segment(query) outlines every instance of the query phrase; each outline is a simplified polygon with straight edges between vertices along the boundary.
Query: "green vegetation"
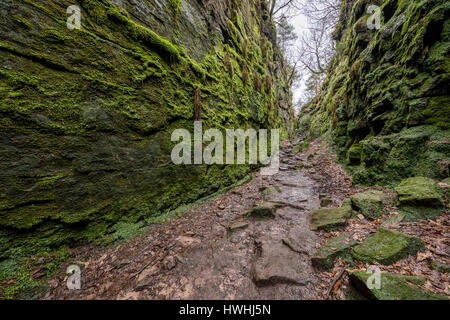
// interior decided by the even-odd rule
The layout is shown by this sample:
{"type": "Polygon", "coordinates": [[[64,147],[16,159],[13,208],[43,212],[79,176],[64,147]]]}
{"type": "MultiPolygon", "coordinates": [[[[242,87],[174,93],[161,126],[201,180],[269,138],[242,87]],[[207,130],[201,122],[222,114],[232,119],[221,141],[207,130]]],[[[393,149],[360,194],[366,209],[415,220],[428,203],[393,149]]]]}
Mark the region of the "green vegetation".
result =
{"type": "Polygon", "coordinates": [[[310,216],[310,220],[311,226],[313,230],[323,229],[328,231],[334,229],[339,228],[345,225],[347,221],[347,219],[351,217],[352,212],[351,208],[347,207],[348,206],[344,206],[340,208],[324,208],[313,211],[310,216]]]}
{"type": "Polygon", "coordinates": [[[381,228],[378,231],[375,235],[369,237],[362,243],[356,246],[352,250],[352,254],[355,259],[365,262],[371,263],[375,261],[385,265],[389,265],[410,255],[414,255],[418,251],[423,249],[424,244],[420,239],[397,232],[381,228]]]}
{"type": "Polygon", "coordinates": [[[378,185],[394,187],[403,179],[412,176],[422,176],[439,180],[449,177],[450,153],[449,133],[450,115],[448,90],[443,90],[447,85],[450,66],[447,57],[450,52],[450,21],[448,17],[449,3],[436,1],[399,1],[387,0],[379,1],[385,20],[379,30],[370,30],[364,26],[367,19],[366,9],[370,2],[361,0],[344,4],[341,8],[341,17],[334,33],[338,46],[337,53],[330,65],[319,95],[303,108],[298,117],[298,128],[306,133],[306,139],[311,140],[325,133],[330,134],[339,161],[345,165],[353,175],[353,184],[378,185]]]}
{"type": "Polygon", "coordinates": [[[19,256],[12,256],[8,259],[0,262],[0,299],[31,299],[40,297],[45,293],[47,286],[45,279],[52,277],[71,256],[70,252],[67,248],[63,247],[55,251],[45,250],[29,258],[24,258],[19,256]]]}
{"type": "MultiPolygon", "coordinates": [[[[291,110],[289,88],[279,85],[285,82],[281,73],[274,74],[268,64],[279,65],[268,43],[264,55],[260,48],[262,22],[258,16],[243,14],[238,7],[230,5],[230,10],[236,18],[229,24],[236,41],[222,41],[215,30],[207,31],[201,20],[195,21],[196,32],[181,35],[179,26],[192,23],[189,16],[183,16],[180,0],[168,1],[159,18],[164,19],[164,26],[151,15],[143,19],[137,7],[127,6],[119,7],[106,0],[79,0],[83,16],[81,30],[68,30],[66,26],[67,17],[59,2],[49,1],[44,8],[36,0],[21,1],[15,15],[6,17],[5,24],[12,32],[0,42],[0,58],[8,62],[0,67],[0,161],[3,179],[0,188],[0,259],[8,259],[21,247],[21,256],[29,256],[50,247],[87,242],[120,242],[136,236],[148,223],[158,223],[177,216],[177,208],[217,194],[249,176],[258,167],[253,165],[220,166],[194,165],[177,166],[171,163],[170,154],[175,142],[171,141],[171,133],[180,127],[193,131],[195,91],[199,88],[202,102],[200,113],[204,129],[251,128],[280,128],[283,138],[292,133],[293,125],[279,114],[279,109],[291,110]],[[254,73],[262,79],[271,78],[270,90],[255,91],[251,84],[254,73]],[[225,72],[224,60],[227,53],[233,70],[233,78],[225,72]],[[247,38],[244,25],[253,25],[256,33],[247,38]],[[243,80],[242,67],[245,61],[249,79],[243,80]],[[245,39],[246,55],[242,52],[245,39]]],[[[195,15],[207,14],[199,11],[195,15]]]]}
{"type": "Polygon", "coordinates": [[[341,257],[352,263],[353,259],[350,253],[351,248],[358,243],[352,238],[353,234],[345,232],[338,236],[331,238],[323,245],[318,249],[312,258],[312,264],[316,267],[322,269],[328,270],[333,269],[334,265],[334,261],[337,257],[341,257]]]}
{"type": "Polygon", "coordinates": [[[385,300],[449,300],[445,295],[437,295],[426,291],[417,286],[423,285],[425,282],[424,278],[413,276],[399,275],[386,273],[382,273],[380,281],[381,287],[377,288],[369,289],[367,285],[369,277],[373,274],[359,271],[356,271],[349,274],[352,284],[360,290],[366,298],[370,299],[385,300]]]}
{"type": "Polygon", "coordinates": [[[384,197],[385,199],[383,191],[374,190],[370,190],[363,193],[358,193],[351,196],[350,198],[354,209],[361,212],[365,217],[372,219],[380,218],[383,215],[384,211],[385,202],[384,197]]]}

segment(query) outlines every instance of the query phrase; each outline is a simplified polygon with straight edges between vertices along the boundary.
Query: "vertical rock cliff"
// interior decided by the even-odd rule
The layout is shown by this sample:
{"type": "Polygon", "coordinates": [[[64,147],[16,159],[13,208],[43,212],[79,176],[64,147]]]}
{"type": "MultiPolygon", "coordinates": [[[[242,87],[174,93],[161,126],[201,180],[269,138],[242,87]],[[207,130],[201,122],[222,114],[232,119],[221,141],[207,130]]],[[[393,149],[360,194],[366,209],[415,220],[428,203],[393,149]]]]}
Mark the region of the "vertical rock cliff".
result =
{"type": "Polygon", "coordinates": [[[18,247],[33,250],[38,247],[98,238],[107,233],[119,221],[133,222],[163,213],[216,191],[235,182],[250,172],[250,166],[176,166],[171,161],[171,134],[177,127],[192,130],[194,118],[202,120],[204,128],[280,128],[285,137],[292,131],[291,93],[286,81],[283,58],[276,44],[276,31],[262,0],[253,0],[109,0],[3,0],[0,6],[0,258],[16,253],[18,247]],[[76,4],[81,8],[81,30],[68,30],[66,7],[76,4]]]}
{"type": "Polygon", "coordinates": [[[334,34],[337,45],[337,53],[330,66],[320,94],[302,110],[299,120],[300,129],[307,132],[310,139],[328,132],[341,161],[346,163],[354,172],[353,180],[357,183],[368,184],[395,185],[403,178],[411,176],[420,176],[443,179],[449,176],[450,154],[450,100],[449,93],[450,61],[449,55],[450,47],[450,2],[432,0],[420,1],[386,0],[369,1],[365,0],[351,1],[342,2],[341,17],[334,34]],[[380,9],[380,28],[369,29],[367,23],[375,12],[368,12],[369,5],[378,5],[380,9]]]}

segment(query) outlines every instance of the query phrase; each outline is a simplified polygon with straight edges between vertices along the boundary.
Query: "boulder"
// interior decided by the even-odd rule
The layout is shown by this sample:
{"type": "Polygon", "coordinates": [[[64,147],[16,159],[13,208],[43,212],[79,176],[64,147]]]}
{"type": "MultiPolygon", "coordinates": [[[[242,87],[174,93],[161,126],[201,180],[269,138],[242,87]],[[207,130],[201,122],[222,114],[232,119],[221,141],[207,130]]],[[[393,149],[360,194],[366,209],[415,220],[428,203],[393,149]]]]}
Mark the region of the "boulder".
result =
{"type": "Polygon", "coordinates": [[[317,230],[322,229],[329,230],[337,228],[345,225],[348,219],[351,215],[351,210],[347,207],[343,207],[341,208],[323,208],[313,211],[310,216],[310,222],[312,230],[317,230]]]}
{"type": "Polygon", "coordinates": [[[447,296],[434,294],[417,287],[425,283],[425,279],[421,277],[401,275],[386,273],[380,273],[380,285],[378,289],[375,285],[368,286],[372,282],[367,280],[374,274],[360,271],[349,272],[349,277],[352,285],[362,293],[366,298],[380,300],[448,300],[447,296]]]}
{"type": "Polygon", "coordinates": [[[281,243],[282,242],[274,242],[272,243],[262,243],[260,248],[258,251],[258,257],[254,262],[251,270],[252,278],[256,285],[261,286],[271,285],[281,283],[285,283],[299,285],[304,285],[308,282],[304,271],[306,267],[300,255],[281,243]]]}
{"type": "Polygon", "coordinates": [[[405,205],[423,205],[437,207],[443,206],[443,201],[441,196],[438,191],[438,187],[436,181],[432,179],[424,177],[412,177],[404,180],[394,189],[397,193],[400,204],[405,205]]]}
{"type": "Polygon", "coordinates": [[[312,258],[312,262],[313,266],[319,269],[324,269],[328,270],[333,268],[334,264],[334,260],[338,257],[342,257],[346,258],[351,259],[350,249],[358,243],[352,237],[353,233],[344,232],[338,236],[331,238],[323,245],[317,250],[312,258]]]}
{"type": "Polygon", "coordinates": [[[328,198],[323,198],[322,200],[321,198],[320,206],[322,207],[326,207],[332,204],[333,202],[333,200],[328,198]]]}
{"type": "Polygon", "coordinates": [[[400,210],[406,214],[406,220],[433,219],[443,213],[444,209],[444,202],[440,193],[439,187],[436,181],[432,179],[423,177],[413,177],[403,180],[395,189],[398,195],[400,210]]]}
{"type": "Polygon", "coordinates": [[[374,190],[370,190],[365,192],[352,195],[350,198],[351,199],[353,208],[361,212],[366,218],[373,219],[380,218],[384,212],[384,194],[382,191],[374,190]]]}
{"type": "Polygon", "coordinates": [[[281,190],[279,186],[269,186],[271,187],[266,187],[262,189],[262,194],[265,196],[271,195],[272,194],[281,193],[281,190]]]}
{"type": "Polygon", "coordinates": [[[390,265],[401,259],[405,258],[409,255],[413,255],[424,247],[422,240],[402,233],[381,228],[379,228],[377,233],[369,237],[362,243],[356,246],[352,250],[352,254],[355,259],[365,262],[371,263],[375,261],[385,265],[390,265]]]}

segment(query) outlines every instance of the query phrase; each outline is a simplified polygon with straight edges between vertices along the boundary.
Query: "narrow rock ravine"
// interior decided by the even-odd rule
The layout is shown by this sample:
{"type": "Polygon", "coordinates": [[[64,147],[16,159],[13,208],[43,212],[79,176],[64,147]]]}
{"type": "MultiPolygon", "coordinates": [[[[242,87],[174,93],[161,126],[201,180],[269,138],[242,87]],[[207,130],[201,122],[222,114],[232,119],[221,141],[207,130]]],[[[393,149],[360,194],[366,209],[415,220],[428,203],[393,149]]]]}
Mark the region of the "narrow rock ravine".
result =
{"type": "Polygon", "coordinates": [[[204,203],[183,217],[149,229],[147,233],[137,239],[102,252],[101,248],[89,247],[79,248],[77,258],[86,260],[77,262],[83,265],[82,275],[83,291],[71,291],[66,288],[62,274],[49,282],[54,288],[46,295],[46,299],[64,298],[87,299],[112,298],[123,299],[314,299],[317,295],[317,288],[321,282],[311,263],[311,258],[316,249],[316,244],[321,241],[316,232],[311,231],[307,214],[320,207],[321,180],[332,183],[330,179],[313,170],[313,166],[308,164],[308,155],[314,152],[310,150],[301,154],[292,154],[292,145],[286,142],[286,147],[280,152],[281,168],[275,176],[262,176],[257,173],[253,179],[245,185],[234,188],[225,194],[204,203]],[[261,218],[246,215],[253,207],[258,205],[274,215],[261,218]],[[297,166],[299,162],[304,164],[302,169],[297,166]]]}

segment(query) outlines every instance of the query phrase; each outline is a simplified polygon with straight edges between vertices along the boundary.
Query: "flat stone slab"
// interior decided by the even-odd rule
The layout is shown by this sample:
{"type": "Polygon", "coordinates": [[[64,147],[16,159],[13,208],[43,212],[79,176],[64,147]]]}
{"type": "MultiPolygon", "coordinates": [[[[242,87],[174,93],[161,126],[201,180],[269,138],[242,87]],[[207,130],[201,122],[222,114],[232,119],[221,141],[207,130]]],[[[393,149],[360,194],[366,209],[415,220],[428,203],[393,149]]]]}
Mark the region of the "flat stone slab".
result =
{"type": "Polygon", "coordinates": [[[366,218],[373,219],[379,218],[383,215],[384,211],[384,194],[382,191],[374,190],[369,190],[362,193],[355,194],[350,197],[352,204],[353,208],[361,212],[366,218]]]}
{"type": "Polygon", "coordinates": [[[304,285],[308,282],[303,276],[301,265],[299,263],[299,254],[291,250],[281,242],[265,243],[261,245],[259,256],[253,264],[251,274],[256,285],[261,286],[271,285],[279,283],[287,283],[299,285],[304,285]]]}
{"type": "Polygon", "coordinates": [[[352,250],[352,254],[355,259],[365,262],[371,263],[375,261],[385,265],[390,265],[401,259],[408,257],[408,255],[413,255],[424,247],[422,240],[402,233],[381,228],[379,228],[376,234],[367,238],[364,242],[356,246],[352,250]]]}
{"type": "Polygon", "coordinates": [[[397,192],[400,203],[406,205],[423,205],[437,207],[443,206],[443,201],[441,196],[438,192],[438,187],[437,182],[432,179],[423,177],[413,177],[403,180],[395,189],[396,193],[397,192]]]}
{"type": "Polygon", "coordinates": [[[373,274],[360,271],[349,272],[349,277],[352,285],[368,299],[385,300],[448,300],[447,296],[434,294],[417,287],[425,283],[425,278],[414,276],[400,275],[388,273],[381,273],[380,276],[379,287],[374,280],[373,274]]]}
{"type": "Polygon", "coordinates": [[[445,210],[444,202],[439,191],[445,192],[445,190],[440,188],[438,183],[432,179],[421,177],[414,177],[403,180],[394,190],[397,192],[400,205],[399,206],[400,211],[406,214],[405,220],[414,221],[424,219],[433,219],[442,214],[445,210]]]}
{"type": "Polygon", "coordinates": [[[338,236],[331,238],[323,245],[317,250],[312,258],[312,262],[313,266],[319,269],[324,269],[328,270],[333,268],[335,259],[340,256],[346,258],[351,259],[350,249],[358,243],[357,241],[352,238],[353,234],[348,232],[344,232],[338,236]]]}
{"type": "Polygon", "coordinates": [[[313,211],[310,216],[310,222],[312,230],[317,230],[321,229],[330,230],[342,226],[346,224],[347,220],[351,215],[351,210],[347,207],[343,207],[341,208],[323,208],[313,211]]]}

